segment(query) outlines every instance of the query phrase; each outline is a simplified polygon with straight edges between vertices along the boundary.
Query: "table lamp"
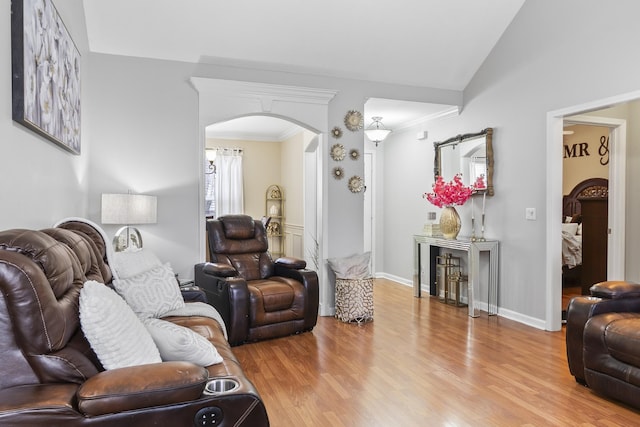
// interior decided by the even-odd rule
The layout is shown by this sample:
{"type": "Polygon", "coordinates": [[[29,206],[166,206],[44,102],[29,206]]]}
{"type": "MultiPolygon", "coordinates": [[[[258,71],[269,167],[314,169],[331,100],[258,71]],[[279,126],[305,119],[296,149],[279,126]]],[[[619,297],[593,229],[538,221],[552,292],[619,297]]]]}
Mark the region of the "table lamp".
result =
{"type": "Polygon", "coordinates": [[[113,245],[116,252],[141,249],[143,245],[141,236],[139,230],[131,225],[146,224],[153,224],[157,222],[157,197],[152,195],[130,194],[102,194],[102,201],[101,220],[102,224],[118,224],[125,225],[116,232],[113,241],[113,245]]]}

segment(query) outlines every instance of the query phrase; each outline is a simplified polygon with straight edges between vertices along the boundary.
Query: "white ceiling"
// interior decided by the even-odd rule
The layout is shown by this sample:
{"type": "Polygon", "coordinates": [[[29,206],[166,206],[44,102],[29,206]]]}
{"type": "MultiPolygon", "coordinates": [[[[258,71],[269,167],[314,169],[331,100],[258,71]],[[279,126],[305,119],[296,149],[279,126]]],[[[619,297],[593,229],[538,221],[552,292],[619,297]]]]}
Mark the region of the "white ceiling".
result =
{"type": "MultiPolygon", "coordinates": [[[[225,2],[208,0],[83,0],[89,45],[92,52],[180,61],[235,65],[259,69],[282,71],[445,89],[462,90],[466,86],[522,5],[525,0],[397,0],[393,2],[378,0],[306,0],[238,0],[225,2]]],[[[370,100],[366,107],[365,126],[369,125],[371,116],[380,115],[388,128],[419,119],[415,114],[433,115],[433,107],[387,100],[370,100]],[[400,111],[405,111],[406,116],[400,117],[400,111]]]]}

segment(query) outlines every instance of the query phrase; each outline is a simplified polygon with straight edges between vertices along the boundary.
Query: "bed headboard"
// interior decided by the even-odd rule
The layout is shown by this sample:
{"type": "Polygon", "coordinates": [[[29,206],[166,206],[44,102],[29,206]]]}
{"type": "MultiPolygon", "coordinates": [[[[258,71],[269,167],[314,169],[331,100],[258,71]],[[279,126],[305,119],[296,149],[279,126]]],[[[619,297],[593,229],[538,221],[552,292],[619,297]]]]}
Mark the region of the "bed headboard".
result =
{"type": "Polygon", "coordinates": [[[595,197],[602,198],[608,196],[608,180],[604,178],[589,178],[577,184],[568,195],[563,196],[563,217],[570,216],[581,213],[581,205],[578,199],[588,197],[595,197]]]}

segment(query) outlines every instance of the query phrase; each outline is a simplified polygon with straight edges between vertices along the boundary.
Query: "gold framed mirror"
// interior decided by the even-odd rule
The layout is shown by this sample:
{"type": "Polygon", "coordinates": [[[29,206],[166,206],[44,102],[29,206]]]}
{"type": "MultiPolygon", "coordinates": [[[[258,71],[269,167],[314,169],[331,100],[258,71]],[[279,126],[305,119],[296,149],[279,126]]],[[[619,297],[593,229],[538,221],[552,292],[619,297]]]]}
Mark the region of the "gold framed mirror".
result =
{"type": "Polygon", "coordinates": [[[480,132],[458,135],[441,142],[434,142],[435,153],[434,160],[434,179],[441,175],[446,181],[452,180],[456,174],[461,174],[463,182],[466,186],[473,186],[479,176],[484,175],[486,188],[475,188],[475,192],[480,193],[485,192],[489,197],[494,195],[493,175],[494,167],[494,155],[492,145],[493,128],[486,128],[480,132]]]}

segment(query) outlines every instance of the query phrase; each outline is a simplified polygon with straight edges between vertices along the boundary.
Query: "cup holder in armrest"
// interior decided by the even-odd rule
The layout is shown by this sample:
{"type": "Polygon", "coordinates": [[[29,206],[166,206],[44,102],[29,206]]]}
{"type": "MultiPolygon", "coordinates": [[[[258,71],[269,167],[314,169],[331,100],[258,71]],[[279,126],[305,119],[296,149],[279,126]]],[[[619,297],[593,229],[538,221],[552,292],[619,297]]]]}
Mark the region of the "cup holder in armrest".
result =
{"type": "Polygon", "coordinates": [[[209,395],[218,395],[222,394],[229,393],[237,389],[240,385],[238,381],[232,378],[213,378],[207,382],[203,393],[209,395]]]}

